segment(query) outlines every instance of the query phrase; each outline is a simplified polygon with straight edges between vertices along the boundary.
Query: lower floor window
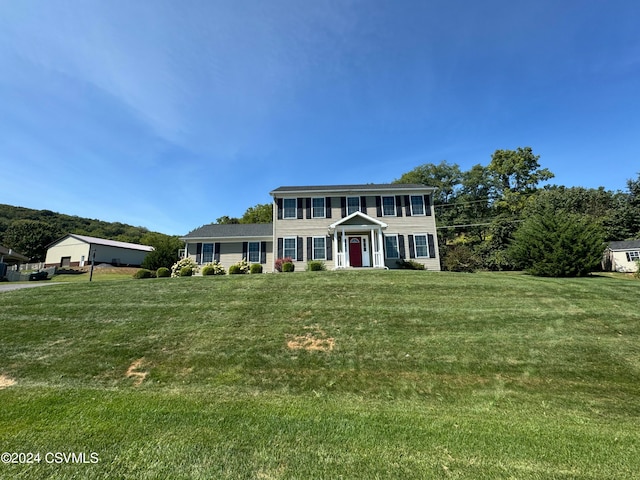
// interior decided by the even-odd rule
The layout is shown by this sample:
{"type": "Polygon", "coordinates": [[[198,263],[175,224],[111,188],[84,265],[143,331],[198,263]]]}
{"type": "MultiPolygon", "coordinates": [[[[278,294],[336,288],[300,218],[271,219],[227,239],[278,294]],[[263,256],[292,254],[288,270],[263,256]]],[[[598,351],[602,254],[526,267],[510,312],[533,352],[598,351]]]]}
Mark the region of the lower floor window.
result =
{"type": "Polygon", "coordinates": [[[326,260],[326,237],[313,237],[313,260],[326,260]]]}
{"type": "Polygon", "coordinates": [[[295,259],[297,258],[297,237],[288,237],[283,239],[283,254],[285,258],[288,257],[295,259]]]}
{"type": "Polygon", "coordinates": [[[260,263],[260,242],[249,242],[248,245],[248,259],[247,259],[249,263],[260,263]]]}
{"type": "Polygon", "coordinates": [[[209,263],[213,262],[214,254],[214,244],[212,243],[204,243],[202,246],[202,263],[209,263]]]}
{"type": "Polygon", "coordinates": [[[427,234],[419,234],[414,235],[415,253],[416,258],[424,257],[429,257],[428,245],[427,238],[427,234]]]}
{"type": "Polygon", "coordinates": [[[385,242],[386,258],[399,258],[398,241],[398,235],[385,235],[385,242]]]}

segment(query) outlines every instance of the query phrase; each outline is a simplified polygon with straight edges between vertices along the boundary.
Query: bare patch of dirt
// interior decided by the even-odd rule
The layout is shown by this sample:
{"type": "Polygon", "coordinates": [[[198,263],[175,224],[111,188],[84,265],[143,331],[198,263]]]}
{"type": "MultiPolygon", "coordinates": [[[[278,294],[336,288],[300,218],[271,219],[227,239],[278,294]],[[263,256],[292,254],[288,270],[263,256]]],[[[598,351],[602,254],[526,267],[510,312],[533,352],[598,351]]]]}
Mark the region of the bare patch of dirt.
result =
{"type": "Polygon", "coordinates": [[[307,351],[320,351],[327,352],[332,351],[335,346],[335,339],[332,337],[328,337],[326,333],[317,326],[305,327],[306,329],[313,330],[304,335],[288,335],[287,346],[290,350],[299,350],[303,349],[307,351]]]}
{"type": "Polygon", "coordinates": [[[3,389],[14,385],[16,382],[15,380],[5,375],[0,375],[0,389],[3,389]]]}
{"type": "Polygon", "coordinates": [[[145,380],[148,373],[147,371],[141,370],[144,362],[144,357],[133,362],[129,367],[126,372],[126,378],[134,378],[133,386],[138,386],[145,380]]]}

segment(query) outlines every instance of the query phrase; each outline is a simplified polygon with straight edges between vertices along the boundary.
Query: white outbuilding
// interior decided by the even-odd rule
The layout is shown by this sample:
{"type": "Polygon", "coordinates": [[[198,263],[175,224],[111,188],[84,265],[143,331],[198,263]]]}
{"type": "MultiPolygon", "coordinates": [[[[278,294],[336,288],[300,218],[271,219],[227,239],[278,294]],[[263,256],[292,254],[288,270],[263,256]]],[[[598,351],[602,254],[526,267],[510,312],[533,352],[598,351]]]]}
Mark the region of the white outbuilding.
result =
{"type": "Polygon", "coordinates": [[[90,265],[92,261],[96,264],[107,263],[116,266],[140,266],[148,253],[155,250],[150,246],[74,234],[69,234],[48,245],[45,263],[45,267],[79,267],[90,265]]]}
{"type": "Polygon", "coordinates": [[[636,272],[638,269],[638,262],[640,259],[640,240],[631,240],[629,241],[618,241],[610,242],[605,252],[603,260],[603,269],[608,271],[627,272],[636,272]]]}

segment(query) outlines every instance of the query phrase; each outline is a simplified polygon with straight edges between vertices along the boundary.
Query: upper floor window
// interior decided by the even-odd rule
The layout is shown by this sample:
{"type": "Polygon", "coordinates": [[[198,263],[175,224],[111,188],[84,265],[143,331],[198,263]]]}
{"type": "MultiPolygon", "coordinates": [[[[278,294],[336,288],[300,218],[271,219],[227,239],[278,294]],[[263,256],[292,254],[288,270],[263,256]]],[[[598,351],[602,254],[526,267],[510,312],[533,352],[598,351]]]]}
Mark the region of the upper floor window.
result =
{"type": "Polygon", "coordinates": [[[383,216],[396,216],[395,196],[383,196],[382,200],[383,216]]]}
{"type": "Polygon", "coordinates": [[[347,215],[349,215],[355,212],[360,211],[360,197],[347,197],[347,215]]]}
{"type": "Polygon", "coordinates": [[[424,198],[422,195],[411,195],[410,198],[411,210],[411,214],[415,216],[418,215],[425,215],[425,211],[424,198]]]}
{"type": "Polygon", "coordinates": [[[283,198],[283,219],[297,219],[297,199],[293,198],[283,198]]]}
{"type": "Polygon", "coordinates": [[[312,199],[312,218],[325,218],[325,197],[317,197],[312,199]]]}

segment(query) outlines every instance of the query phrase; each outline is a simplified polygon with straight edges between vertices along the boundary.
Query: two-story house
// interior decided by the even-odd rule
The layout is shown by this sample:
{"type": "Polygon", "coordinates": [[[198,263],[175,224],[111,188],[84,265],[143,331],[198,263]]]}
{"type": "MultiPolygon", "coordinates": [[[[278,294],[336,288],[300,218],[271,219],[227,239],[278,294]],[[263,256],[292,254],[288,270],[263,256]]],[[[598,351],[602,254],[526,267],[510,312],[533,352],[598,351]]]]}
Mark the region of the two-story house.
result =
{"type": "Polygon", "coordinates": [[[184,236],[186,254],[202,265],[217,259],[225,268],[245,257],[250,263],[263,263],[266,271],[273,271],[275,259],[290,257],[298,270],[303,270],[308,260],[324,261],[328,269],[353,268],[398,268],[402,259],[410,259],[424,264],[428,270],[440,270],[440,265],[432,198],[434,188],[415,184],[368,184],[363,185],[305,186],[280,187],[270,192],[273,199],[273,224],[251,225],[206,225],[184,236]]]}

